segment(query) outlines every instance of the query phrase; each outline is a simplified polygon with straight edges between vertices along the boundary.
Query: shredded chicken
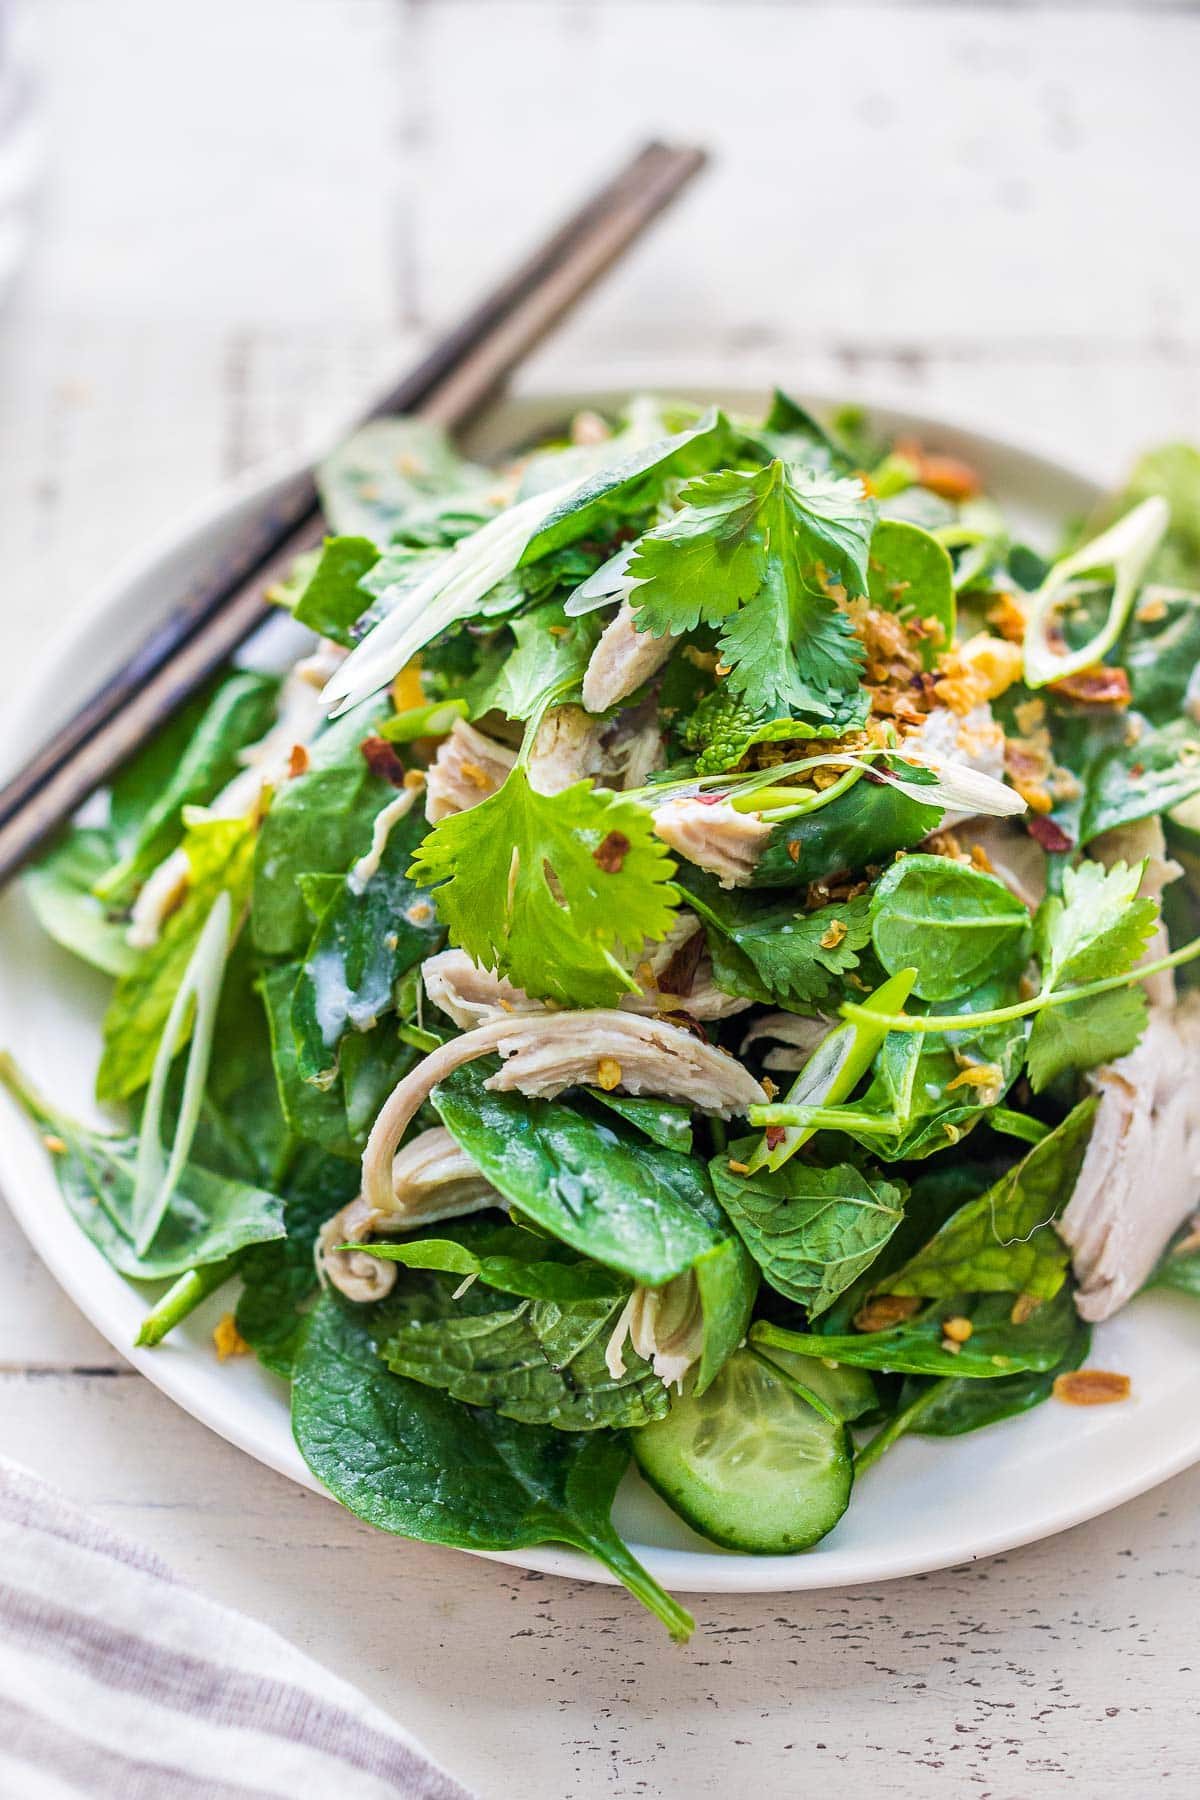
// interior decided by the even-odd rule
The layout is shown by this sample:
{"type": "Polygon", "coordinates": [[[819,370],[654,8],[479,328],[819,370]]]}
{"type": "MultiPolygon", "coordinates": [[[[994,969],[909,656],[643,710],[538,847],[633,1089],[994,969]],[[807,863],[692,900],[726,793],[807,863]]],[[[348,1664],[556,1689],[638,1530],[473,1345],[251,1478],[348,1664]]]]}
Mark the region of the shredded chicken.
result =
{"type": "Polygon", "coordinates": [[[422,979],[428,998],[462,1030],[469,1031],[482,1024],[519,1014],[541,1013],[547,1010],[546,1002],[532,998],[495,972],[480,967],[462,949],[448,949],[426,959],[422,965],[422,979]]]}
{"type": "Polygon", "coordinates": [[[660,805],[653,815],[654,830],[659,837],[686,860],[716,875],[722,887],[731,888],[748,884],[771,835],[771,828],[754,815],[739,812],[726,802],[711,804],[697,798],[677,798],[660,805]]]}
{"type": "MultiPolygon", "coordinates": [[[[1161,819],[1156,815],[1102,833],[1089,846],[1089,854],[1109,869],[1118,861],[1131,865],[1146,858],[1147,864],[1139,890],[1140,895],[1160,902],[1164,888],[1183,874],[1181,866],[1167,855],[1161,819]]],[[[1173,970],[1163,970],[1150,977],[1142,985],[1151,1005],[1171,1007],[1175,1000],[1175,984],[1173,970]]],[[[1156,960],[1169,952],[1170,948],[1166,927],[1160,922],[1140,961],[1156,960]]]]}
{"type": "Polygon", "coordinates": [[[537,730],[531,750],[528,768],[529,783],[538,793],[555,794],[581,780],[599,775],[603,764],[603,727],[580,706],[564,705],[549,710],[537,730]]]}
{"type": "Polygon", "coordinates": [[[816,1048],[832,1028],[832,1021],[819,1016],[812,1017],[786,1012],[775,1012],[764,1015],[753,1024],[741,1043],[741,1052],[744,1056],[751,1044],[764,1038],[775,1040],[775,1045],[764,1055],[763,1064],[768,1069],[778,1071],[797,1071],[803,1068],[816,1048]]]}
{"type": "Polygon", "coordinates": [[[427,774],[426,817],[430,824],[473,807],[488,798],[502,786],[515,762],[515,753],[458,718],[447,737],[442,741],[427,774]]]}
{"type": "Polygon", "coordinates": [[[618,1380],[627,1372],[622,1352],[627,1340],[636,1355],[651,1362],[655,1375],[666,1385],[681,1383],[688,1370],[700,1358],[703,1339],[703,1315],[699,1287],[694,1274],[689,1270],[657,1289],[636,1285],[621,1312],[606,1347],[606,1365],[611,1376],[618,1380]]]}
{"type": "Polygon", "coordinates": [[[1046,853],[1025,828],[1009,820],[996,818],[978,818],[959,834],[964,847],[972,853],[982,851],[982,864],[986,871],[992,873],[1008,887],[1011,893],[1033,912],[1042,901],[1046,889],[1046,853]]]}
{"type": "Polygon", "coordinates": [[[665,750],[656,699],[651,698],[645,705],[622,713],[604,740],[604,778],[607,785],[627,791],[643,787],[650,776],[665,765],[665,750]]]}
{"type": "Polygon", "coordinates": [[[1194,1211],[1200,1190],[1200,998],[1190,996],[1176,1012],[1154,1009],[1141,1043],[1128,1055],[1089,1078],[1100,1098],[1092,1134],[1075,1189],[1057,1228],[1073,1252],[1077,1307],[1082,1317],[1094,1322],[1109,1318],[1143,1285],[1175,1231],[1194,1211]]]}
{"type": "Polygon", "coordinates": [[[767,1100],[763,1087],[731,1057],[675,1025],[614,1010],[601,1009],[492,1020],[435,1049],[392,1092],[378,1114],[363,1156],[363,1199],[381,1213],[390,1207],[392,1158],[408,1123],[436,1085],[461,1065],[496,1051],[506,1059],[502,1068],[486,1082],[489,1090],[518,1090],[530,1097],[552,1097],[571,1085],[596,1081],[600,1063],[609,1058],[620,1067],[620,1085],[628,1092],[684,1101],[701,1111],[726,1117],[767,1100]]]}
{"type": "Polygon", "coordinates": [[[669,634],[656,638],[649,632],[640,632],[635,628],[633,608],[627,598],[596,645],[585,672],[582,687],[583,705],[591,713],[604,712],[631,694],[660,668],[670,655],[676,640],[669,634]]]}
{"type": "Polygon", "coordinates": [[[391,1189],[386,1207],[371,1204],[361,1195],[326,1222],[318,1236],[315,1255],[319,1272],[350,1299],[365,1302],[382,1298],[394,1285],[396,1268],[391,1262],[360,1252],[338,1250],[340,1244],[364,1241],[377,1233],[400,1234],[437,1220],[452,1218],[504,1205],[503,1200],[445,1128],[427,1129],[392,1158],[391,1189]]]}

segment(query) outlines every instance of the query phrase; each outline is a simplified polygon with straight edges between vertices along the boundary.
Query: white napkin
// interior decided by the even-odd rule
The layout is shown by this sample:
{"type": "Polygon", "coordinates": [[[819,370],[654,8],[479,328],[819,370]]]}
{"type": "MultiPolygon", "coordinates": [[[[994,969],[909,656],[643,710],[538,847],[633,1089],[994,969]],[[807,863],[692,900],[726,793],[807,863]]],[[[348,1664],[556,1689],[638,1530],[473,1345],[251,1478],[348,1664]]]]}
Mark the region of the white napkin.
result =
{"type": "Polygon", "coordinates": [[[469,1791],[439,1768],[412,1738],[358,1693],[262,1625],[205,1599],[147,1551],[90,1518],[37,1478],[0,1458],[0,1795],[6,1800],[60,1800],[77,1794],[109,1800],[443,1800],[473,1800],[469,1791]]]}

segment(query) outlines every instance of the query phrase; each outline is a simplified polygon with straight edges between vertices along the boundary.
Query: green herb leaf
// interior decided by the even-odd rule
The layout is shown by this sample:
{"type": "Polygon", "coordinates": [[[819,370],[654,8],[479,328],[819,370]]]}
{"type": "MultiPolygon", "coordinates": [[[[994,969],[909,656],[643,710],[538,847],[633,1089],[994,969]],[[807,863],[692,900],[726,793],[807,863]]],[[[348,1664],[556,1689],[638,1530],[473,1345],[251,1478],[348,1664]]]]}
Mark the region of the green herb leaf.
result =
{"type": "Polygon", "coordinates": [[[793,905],[771,905],[746,892],[721,890],[713,881],[694,882],[689,871],[688,886],[703,891],[703,915],[716,925],[710,944],[716,983],[726,992],[797,1011],[823,1010],[835,1006],[846,994],[845,976],[861,967],[861,953],[870,942],[869,897],[865,895],[804,913],[793,905]],[[733,946],[738,956],[725,955],[725,943],[733,946]]]}
{"type": "Polygon", "coordinates": [[[628,572],[640,582],[630,595],[639,628],[658,636],[690,630],[702,622],[719,627],[721,658],[729,667],[728,685],[758,706],[829,713],[829,696],[857,689],[863,650],[826,587],[839,584],[851,596],[867,591],[866,555],[876,516],[858,481],[802,474],[777,460],[754,474],[725,471],[698,479],[683,490],[681,511],[641,540],[628,572]]]}
{"type": "Polygon", "coordinates": [[[268,1371],[290,1380],[307,1325],[307,1307],[319,1289],[313,1252],[317,1234],[326,1221],[354,1198],[361,1182],[358,1166],[304,1145],[281,1186],[285,1238],[253,1246],[244,1253],[238,1268],[243,1282],[234,1317],[238,1331],[268,1371]]]}
{"type": "Polygon", "coordinates": [[[1062,897],[1051,895],[1043,902],[1036,919],[1036,949],[1043,968],[1044,985],[1048,992],[1120,974],[1137,964],[1158,921],[1158,905],[1153,899],[1136,899],[1145,865],[1117,863],[1107,870],[1098,862],[1086,860],[1063,871],[1062,897]]]}
{"type": "Polygon", "coordinates": [[[486,498],[498,485],[495,472],[460,459],[443,429],[416,417],[377,419],[359,429],[323,461],[317,474],[323,512],[335,534],[360,536],[382,547],[400,538],[423,544],[444,544],[477,527],[498,504],[486,498]]]}
{"type": "Polygon", "coordinates": [[[1147,1024],[1147,1002],[1141,988],[1113,989],[1059,1008],[1046,1009],[1035,1017],[1028,1043],[1028,1075],[1035,1094],[1043,1091],[1060,1075],[1071,1070],[1089,1070],[1118,1059],[1136,1047],[1147,1024]]]}
{"type": "Polygon", "coordinates": [[[997,878],[943,857],[917,854],[895,863],[878,882],[870,899],[870,930],[877,956],[889,974],[910,966],[918,971],[913,992],[926,1001],[948,1001],[979,985],[985,979],[1021,967],[1029,957],[1030,917],[1024,904],[997,878]]]}
{"type": "Polygon", "coordinates": [[[730,1146],[729,1154],[716,1156],[708,1167],[719,1200],[768,1281],[779,1292],[807,1308],[811,1316],[817,1316],[873,1262],[896,1228],[902,1215],[905,1189],[843,1163],[823,1170],[792,1161],[773,1173],[764,1169],[752,1175],[738,1175],[729,1168],[730,1160],[745,1160],[756,1140],[746,1139],[730,1146]]]}
{"type": "Polygon", "coordinates": [[[940,634],[922,640],[924,667],[932,669],[939,651],[949,648],[954,638],[956,610],[954,569],[948,552],[938,539],[919,525],[901,519],[883,518],[877,524],[870,542],[868,586],[869,597],[874,605],[899,614],[934,621],[941,629],[940,634]]]}
{"type": "Polygon", "coordinates": [[[664,1148],[690,1156],[693,1146],[692,1112],[686,1105],[649,1096],[634,1096],[605,1092],[596,1087],[587,1091],[595,1101],[617,1114],[656,1144],[664,1148]]]}
{"type": "MultiPolygon", "coordinates": [[[[570,1433],[518,1424],[489,1411],[465,1408],[446,1394],[391,1374],[376,1356],[370,1317],[327,1294],[317,1305],[296,1369],[292,1416],[296,1441],[311,1470],[350,1510],[378,1527],[425,1541],[475,1549],[516,1549],[547,1541],[560,1541],[594,1554],[680,1638],[691,1630],[691,1619],[638,1564],[612,1528],[610,1513],[615,1492],[629,1457],[621,1437],[604,1432],[570,1433]]],[[[373,1328],[386,1334],[386,1316],[373,1328]]]]}
{"type": "MultiPolygon", "coordinates": [[[[1028,1371],[991,1381],[943,1379],[909,1429],[919,1435],[939,1437],[959,1436],[1028,1411],[1050,1398],[1057,1376],[1082,1366],[1091,1345],[1091,1329],[1076,1313],[1072,1285],[1066,1282],[1054,1299],[1044,1304],[1069,1333],[1060,1361],[1044,1371],[1028,1371]]],[[[917,1397],[919,1383],[909,1380],[902,1390],[899,1403],[902,1410],[917,1397]]]]}
{"type": "Polygon", "coordinates": [[[848,1365],[891,1372],[994,1380],[1027,1370],[1046,1371],[1059,1365],[1073,1334],[1072,1319],[1051,1306],[1038,1308],[1023,1324],[1011,1323],[1012,1298],[1009,1294],[959,1295],[929,1308],[911,1320],[884,1330],[843,1335],[797,1333],[761,1320],[751,1329],[751,1343],[770,1353],[773,1347],[848,1365]],[[953,1353],[943,1349],[943,1321],[950,1316],[971,1318],[972,1336],[953,1353]]]}
{"type": "Polygon", "coordinates": [[[484,967],[496,968],[529,994],[552,998],[567,1006],[609,1007],[636,986],[623,964],[639,956],[644,939],[661,940],[672,923],[675,892],[670,881],[674,868],[645,808],[583,782],[551,795],[535,792],[523,767],[517,766],[497,793],[470,810],[443,819],[421,843],[409,874],[421,885],[433,885],[437,910],[452,939],[484,967]],[[601,848],[615,846],[610,859],[601,848]]]}
{"type": "Polygon", "coordinates": [[[94,885],[113,864],[113,842],[108,832],[75,826],[23,876],[22,888],[43,931],[57,943],[96,968],[113,975],[123,974],[137,962],[139,952],[127,942],[127,921],[117,917],[94,896],[94,885]]]}
{"type": "Polygon", "coordinates": [[[355,641],[351,629],[370,605],[370,597],[360,584],[380,560],[381,551],[369,537],[343,535],[325,538],[318,561],[294,607],[296,621],[347,647],[355,641]]]}
{"type": "Polygon", "coordinates": [[[411,1269],[433,1271],[473,1278],[502,1293],[565,1306],[578,1302],[622,1298],[629,1293],[629,1281],[552,1239],[511,1224],[477,1217],[432,1229],[440,1235],[412,1236],[363,1246],[373,1254],[411,1269]]]}

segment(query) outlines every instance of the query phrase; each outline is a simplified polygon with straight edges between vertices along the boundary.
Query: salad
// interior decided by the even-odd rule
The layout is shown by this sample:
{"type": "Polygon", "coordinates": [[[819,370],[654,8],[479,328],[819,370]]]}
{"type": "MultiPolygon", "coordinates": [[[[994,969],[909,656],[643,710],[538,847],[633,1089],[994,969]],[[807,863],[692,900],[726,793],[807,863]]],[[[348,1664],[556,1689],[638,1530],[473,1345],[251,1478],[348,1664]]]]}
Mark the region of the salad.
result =
{"type": "Polygon", "coordinates": [[[268,636],[146,746],[27,877],[28,898],[47,932],[115,980],[104,1023],[96,1095],[123,1122],[100,1132],[70,1118],[4,1057],[2,1079],[45,1137],[69,1213],[116,1270],[153,1291],[139,1343],[155,1345],[217,1289],[229,1295],[216,1350],[251,1353],[290,1385],[294,1436],[313,1474],[361,1518],[409,1538],[496,1551],[556,1540],[592,1553],[679,1637],[691,1621],[621,1542],[610,1509],[629,1462],[703,1540],[751,1555],[801,1552],[827,1534],[902,1435],[957,1436],[1044,1403],[1121,1401],[1129,1380],[1092,1360],[1090,1330],[1148,1285],[1200,1292],[1200,1000],[1188,990],[1200,945],[1200,453],[1179,445],[1149,455],[1098,518],[1068,521],[1054,561],[1015,537],[970,466],[915,441],[883,442],[855,411],[822,425],[780,392],[762,421],[642,396],[496,468],[470,465],[429,425],[399,418],[369,425],[327,461],[320,482],[330,536],[281,583],[268,636]]]}

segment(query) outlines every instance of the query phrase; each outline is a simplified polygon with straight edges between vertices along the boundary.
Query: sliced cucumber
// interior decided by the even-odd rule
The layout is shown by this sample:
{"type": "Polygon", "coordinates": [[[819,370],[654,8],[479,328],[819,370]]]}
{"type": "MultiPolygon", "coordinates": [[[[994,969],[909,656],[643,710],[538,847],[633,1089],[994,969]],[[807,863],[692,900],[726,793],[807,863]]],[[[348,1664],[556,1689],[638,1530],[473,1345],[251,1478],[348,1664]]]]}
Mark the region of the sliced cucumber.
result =
{"type": "Polygon", "coordinates": [[[853,1481],[852,1449],[844,1422],[815,1409],[753,1352],[742,1348],[731,1357],[711,1387],[700,1397],[689,1391],[674,1403],[668,1416],[632,1433],[634,1453],[642,1474],[668,1504],[699,1533],[725,1547],[755,1554],[783,1554],[805,1549],[827,1534],[846,1510],[853,1481]]]}
{"type": "Polygon", "coordinates": [[[830,1363],[773,1347],[755,1353],[776,1367],[795,1389],[796,1385],[810,1390],[844,1422],[852,1422],[876,1410],[879,1405],[879,1395],[870,1371],[844,1364],[830,1363]]]}

